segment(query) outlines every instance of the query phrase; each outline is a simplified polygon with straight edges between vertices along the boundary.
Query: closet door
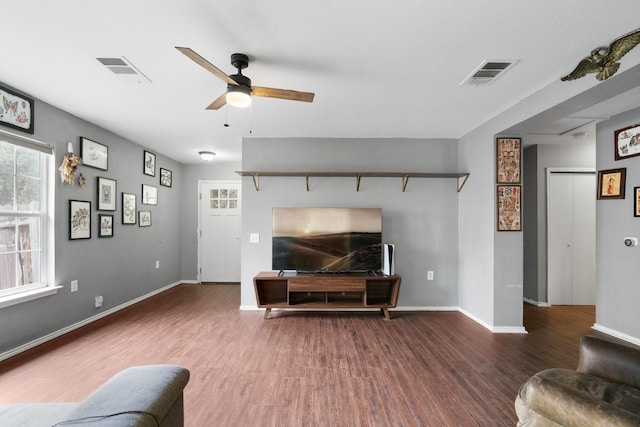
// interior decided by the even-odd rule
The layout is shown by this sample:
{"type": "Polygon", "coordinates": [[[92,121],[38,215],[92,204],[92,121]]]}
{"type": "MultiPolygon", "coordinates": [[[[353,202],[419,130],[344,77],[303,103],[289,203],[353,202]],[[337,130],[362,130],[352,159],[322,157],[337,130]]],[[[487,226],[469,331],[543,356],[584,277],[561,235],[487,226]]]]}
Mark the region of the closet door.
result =
{"type": "Polygon", "coordinates": [[[595,305],[595,173],[572,173],[554,172],[548,174],[548,215],[547,219],[548,231],[547,239],[548,245],[548,281],[549,303],[553,305],[595,305]]]}

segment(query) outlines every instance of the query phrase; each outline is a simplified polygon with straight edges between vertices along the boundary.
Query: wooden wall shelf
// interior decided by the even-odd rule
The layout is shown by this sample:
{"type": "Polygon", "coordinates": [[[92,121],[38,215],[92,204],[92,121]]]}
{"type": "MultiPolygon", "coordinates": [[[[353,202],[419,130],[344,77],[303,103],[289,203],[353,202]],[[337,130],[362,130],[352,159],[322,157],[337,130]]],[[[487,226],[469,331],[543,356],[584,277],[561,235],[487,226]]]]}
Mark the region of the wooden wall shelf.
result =
{"type": "Polygon", "coordinates": [[[242,176],[252,176],[256,191],[259,191],[260,187],[259,182],[260,176],[267,177],[306,177],[306,188],[309,192],[309,179],[312,177],[356,177],[356,191],[359,191],[361,179],[363,177],[389,177],[402,178],[402,191],[404,192],[410,178],[456,178],[457,192],[461,191],[471,173],[437,173],[415,172],[292,172],[246,171],[236,171],[236,173],[242,176]]]}
{"type": "Polygon", "coordinates": [[[264,318],[267,319],[272,308],[287,309],[301,309],[330,308],[339,310],[349,308],[379,308],[386,319],[390,319],[389,308],[396,308],[401,279],[399,276],[390,276],[370,274],[289,274],[281,275],[276,272],[261,272],[253,279],[258,307],[265,308],[264,318]]]}

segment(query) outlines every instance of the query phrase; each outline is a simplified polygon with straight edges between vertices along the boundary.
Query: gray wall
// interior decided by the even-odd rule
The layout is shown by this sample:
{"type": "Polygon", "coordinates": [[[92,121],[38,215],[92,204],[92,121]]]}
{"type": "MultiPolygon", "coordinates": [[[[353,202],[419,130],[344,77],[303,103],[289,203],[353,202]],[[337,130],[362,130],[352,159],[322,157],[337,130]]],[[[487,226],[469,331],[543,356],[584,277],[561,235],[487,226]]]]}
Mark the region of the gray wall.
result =
{"type": "MultiPolygon", "coordinates": [[[[179,188],[159,187],[159,176],[152,177],[142,174],[143,152],[144,148],[36,99],[35,104],[35,131],[33,138],[55,146],[56,169],[54,177],[55,193],[55,283],[66,286],[55,295],[0,309],[0,354],[14,348],[69,326],[180,280],[181,251],[180,240],[181,201],[179,188]],[[78,168],[87,179],[85,188],[60,183],[57,169],[66,150],[66,142],[70,141],[78,154],[80,135],[109,146],[108,170],[104,171],[85,166],[78,168]],[[99,176],[117,180],[117,212],[102,212],[114,215],[114,238],[97,238],[96,179],[99,176]],[[92,202],[92,239],[68,241],[68,203],[70,199],[87,200],[92,202]],[[152,226],[148,228],[121,224],[121,195],[123,191],[138,195],[138,208],[152,211],[152,226]],[[158,186],[158,206],[140,205],[142,183],[158,186]],[[79,290],[75,293],[69,293],[69,282],[74,279],[79,281],[79,290]],[[94,308],[94,298],[99,295],[104,296],[104,306],[99,309],[94,308]],[[160,260],[160,269],[155,269],[155,260],[160,260]]],[[[172,170],[174,183],[182,180],[182,165],[158,154],[156,166],[172,170]]]]}
{"type": "Polygon", "coordinates": [[[595,138],[591,138],[581,143],[577,143],[561,145],[538,145],[530,147],[524,150],[524,160],[525,164],[523,177],[524,181],[524,201],[523,205],[524,217],[523,221],[524,231],[524,297],[532,302],[543,303],[548,302],[547,289],[547,212],[547,191],[546,172],[547,168],[582,168],[595,170],[596,150],[595,138]]]}
{"type": "Polygon", "coordinates": [[[596,256],[597,267],[596,278],[596,321],[597,327],[607,328],[627,336],[634,337],[636,343],[640,342],[640,311],[637,306],[640,299],[640,246],[628,248],[623,243],[624,238],[630,236],[640,237],[640,218],[633,216],[634,201],[633,196],[633,188],[640,185],[640,157],[636,157],[615,161],[613,150],[614,131],[640,122],[640,108],[628,112],[617,116],[597,126],[597,170],[626,168],[626,198],[622,200],[598,200],[596,204],[597,243],[596,256]]]}
{"type": "MultiPolygon", "coordinates": [[[[258,272],[271,270],[271,212],[273,207],[381,207],[383,212],[383,241],[396,244],[396,274],[403,276],[398,305],[406,307],[457,306],[457,250],[457,204],[456,179],[435,179],[411,178],[404,193],[401,187],[401,178],[362,178],[360,191],[356,191],[355,178],[314,177],[310,178],[310,191],[306,191],[305,178],[265,177],[260,178],[260,191],[255,190],[251,177],[243,177],[242,232],[242,306],[248,308],[256,306],[252,279],[258,272]],[[260,233],[260,243],[249,243],[249,233],[260,233]],[[435,272],[435,281],[426,281],[427,269],[435,272]]],[[[390,139],[286,139],[244,138],[243,143],[243,170],[274,171],[413,172],[456,172],[458,151],[456,140],[390,139]]]]}
{"type": "Polygon", "coordinates": [[[241,170],[241,164],[233,162],[219,163],[215,161],[199,165],[183,165],[183,178],[179,185],[182,199],[182,218],[180,232],[182,255],[181,276],[182,280],[197,280],[198,254],[197,240],[198,224],[198,181],[207,180],[234,181],[240,181],[240,176],[234,172],[241,170]]]}

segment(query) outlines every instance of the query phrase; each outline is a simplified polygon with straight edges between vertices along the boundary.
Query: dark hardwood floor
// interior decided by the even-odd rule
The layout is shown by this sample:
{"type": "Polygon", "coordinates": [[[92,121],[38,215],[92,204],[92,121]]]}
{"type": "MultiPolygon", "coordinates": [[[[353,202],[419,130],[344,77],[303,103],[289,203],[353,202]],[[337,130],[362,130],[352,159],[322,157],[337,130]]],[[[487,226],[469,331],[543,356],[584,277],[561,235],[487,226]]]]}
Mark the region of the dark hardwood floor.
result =
{"type": "Polygon", "coordinates": [[[525,304],[524,322],[529,334],[493,334],[459,312],[393,312],[391,321],[384,320],[379,312],[325,312],[273,311],[269,320],[262,320],[263,312],[240,311],[239,285],[181,285],[18,356],[0,363],[0,402],[43,401],[79,401],[118,371],[135,364],[178,363],[190,369],[192,377],[185,391],[185,418],[188,427],[227,426],[515,426],[516,420],[513,404],[519,386],[533,373],[551,367],[576,368],[578,361],[578,339],[585,334],[600,335],[591,329],[596,317],[593,306],[538,308],[525,304]]]}

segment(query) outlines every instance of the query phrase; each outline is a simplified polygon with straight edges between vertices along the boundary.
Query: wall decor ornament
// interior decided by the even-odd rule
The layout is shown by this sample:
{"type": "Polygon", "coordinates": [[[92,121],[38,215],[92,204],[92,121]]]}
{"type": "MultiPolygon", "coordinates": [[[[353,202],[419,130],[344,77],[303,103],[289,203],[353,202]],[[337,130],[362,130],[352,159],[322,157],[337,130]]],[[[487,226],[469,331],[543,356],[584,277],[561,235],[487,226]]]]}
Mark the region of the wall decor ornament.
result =
{"type": "Polygon", "coordinates": [[[0,97],[2,102],[0,105],[0,124],[32,134],[34,133],[34,100],[4,87],[0,86],[0,97]]]}
{"type": "Polygon", "coordinates": [[[160,185],[163,186],[168,187],[172,187],[172,171],[168,170],[169,169],[160,168],[160,185]]]}
{"type": "Polygon", "coordinates": [[[156,159],[156,155],[153,153],[148,151],[144,151],[143,162],[143,174],[151,176],[155,176],[156,159]]]}
{"type": "Polygon", "coordinates": [[[80,137],[80,144],[82,161],[84,165],[107,171],[108,167],[108,147],[104,145],[84,137],[80,137]]]}
{"type": "Polygon", "coordinates": [[[135,225],[137,220],[137,214],[136,195],[134,194],[126,193],[122,192],[122,225],[135,225]]]}
{"type": "Polygon", "coordinates": [[[521,138],[496,138],[496,179],[498,184],[519,184],[521,179],[521,138]]]}
{"type": "Polygon", "coordinates": [[[521,231],[521,187],[518,185],[497,185],[497,205],[498,231],[521,231]]]}
{"type": "Polygon", "coordinates": [[[621,168],[619,169],[614,169],[598,171],[598,188],[597,199],[625,199],[626,169],[627,168],[621,168]]]}
{"type": "Polygon", "coordinates": [[[115,180],[102,177],[97,177],[97,210],[115,211],[116,207],[117,181],[115,180]]]}
{"type": "Polygon", "coordinates": [[[69,240],[86,239],[91,239],[91,201],[69,200],[69,240]]]}
{"type": "Polygon", "coordinates": [[[640,187],[634,187],[634,216],[636,217],[640,217],[640,187]]]}
{"type": "Polygon", "coordinates": [[[618,130],[614,132],[614,150],[615,160],[620,160],[636,156],[640,156],[640,124],[635,124],[618,130]]]}
{"type": "MultiPolygon", "coordinates": [[[[68,153],[63,156],[62,162],[59,168],[61,182],[73,185],[75,184],[75,175],[77,168],[82,162],[81,158],[77,155],[73,153],[68,153]]],[[[79,184],[82,186],[84,182],[79,180],[79,184]]]]}
{"type": "Polygon", "coordinates": [[[101,214],[97,217],[99,218],[98,237],[113,237],[113,231],[114,215],[109,215],[101,214]]]}

